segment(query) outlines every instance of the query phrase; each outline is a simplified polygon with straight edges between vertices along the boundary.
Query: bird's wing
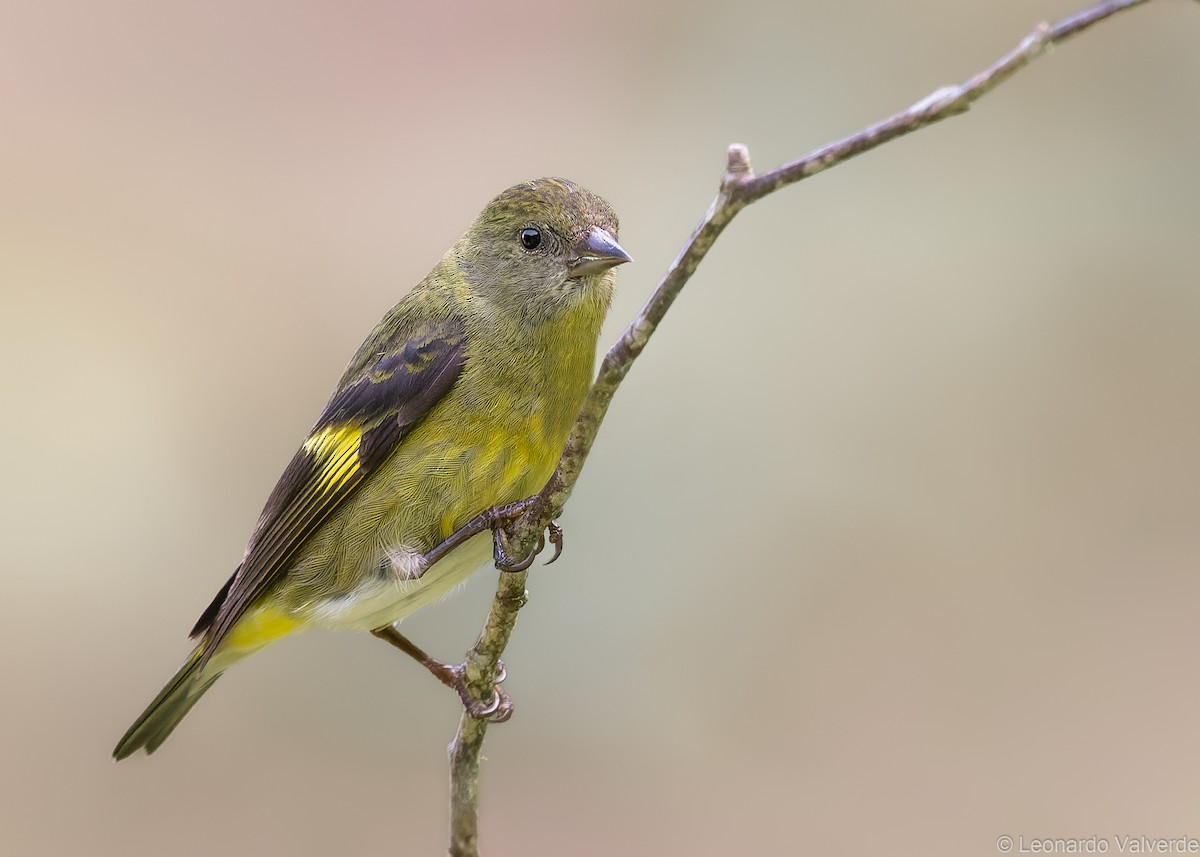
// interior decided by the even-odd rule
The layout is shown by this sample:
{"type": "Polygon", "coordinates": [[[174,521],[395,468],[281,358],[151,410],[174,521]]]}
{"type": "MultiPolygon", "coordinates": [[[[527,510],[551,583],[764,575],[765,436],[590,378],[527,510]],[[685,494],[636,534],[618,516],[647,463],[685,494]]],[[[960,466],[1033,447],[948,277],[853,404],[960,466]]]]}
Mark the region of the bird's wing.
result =
{"type": "Polygon", "coordinates": [[[240,566],[197,622],[191,636],[204,635],[205,662],[234,625],[270,586],[285,574],[295,554],[347,496],[377,468],[452,387],[464,366],[466,334],[461,321],[421,322],[391,340],[392,346],[344,385],[330,400],[303,446],[288,465],[267,502],[240,566]]]}

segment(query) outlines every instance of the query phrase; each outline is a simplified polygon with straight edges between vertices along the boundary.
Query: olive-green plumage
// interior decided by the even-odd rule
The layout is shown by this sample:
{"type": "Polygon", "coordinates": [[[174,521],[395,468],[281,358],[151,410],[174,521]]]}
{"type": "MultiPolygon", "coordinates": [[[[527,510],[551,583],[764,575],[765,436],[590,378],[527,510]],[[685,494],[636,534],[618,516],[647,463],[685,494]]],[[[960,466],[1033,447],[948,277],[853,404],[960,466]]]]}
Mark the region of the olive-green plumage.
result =
{"type": "Polygon", "coordinates": [[[287,634],[311,626],[371,630],[397,621],[446,594],[490,558],[491,537],[482,533],[427,570],[421,556],[483,510],[534,495],[551,474],[590,383],[600,326],[610,303],[614,266],[630,259],[616,242],[617,220],[606,201],[565,180],[543,179],[514,186],[494,199],[427,277],[386,315],[356,353],[321,416],[268,499],[240,566],[192,630],[199,643],[183,666],[118,743],[113,755],[120,760],[141,748],[153,753],[205,690],[232,664],[287,634]]]}

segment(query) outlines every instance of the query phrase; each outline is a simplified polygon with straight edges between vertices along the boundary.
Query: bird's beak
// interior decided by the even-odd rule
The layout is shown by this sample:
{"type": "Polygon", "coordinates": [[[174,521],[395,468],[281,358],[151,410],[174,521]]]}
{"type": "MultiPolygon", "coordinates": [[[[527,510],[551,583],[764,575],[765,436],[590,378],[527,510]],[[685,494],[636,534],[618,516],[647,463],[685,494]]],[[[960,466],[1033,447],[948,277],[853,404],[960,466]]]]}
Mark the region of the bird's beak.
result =
{"type": "Polygon", "coordinates": [[[576,256],[569,264],[569,278],[575,278],[597,274],[617,265],[632,261],[632,257],[619,245],[614,237],[606,231],[598,227],[593,227],[582,242],[576,248],[576,256]]]}

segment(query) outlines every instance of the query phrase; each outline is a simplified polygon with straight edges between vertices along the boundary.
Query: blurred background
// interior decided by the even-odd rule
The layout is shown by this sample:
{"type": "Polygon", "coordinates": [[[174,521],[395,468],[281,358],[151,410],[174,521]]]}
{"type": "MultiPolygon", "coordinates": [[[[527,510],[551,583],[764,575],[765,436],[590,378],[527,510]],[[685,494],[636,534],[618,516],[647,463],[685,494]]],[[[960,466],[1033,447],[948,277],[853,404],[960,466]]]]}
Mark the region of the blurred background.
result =
{"type": "MultiPolygon", "coordinates": [[[[507,661],[517,716],[489,734],[483,775],[482,846],[487,854],[994,854],[999,837],[1175,836],[1200,836],[1200,573],[1200,259],[1197,254],[1200,127],[1200,7],[1182,0],[1158,0],[1063,46],[960,117],[867,155],[748,208],[723,236],[622,388],[565,517],[566,556],[536,572],[507,661]]],[[[237,562],[262,503],[363,336],[505,186],[537,175],[567,175],[612,201],[636,264],[623,268],[604,346],[635,313],[715,193],[727,143],[745,142],[762,170],[871,123],[985,67],[1042,21],[1075,12],[1082,0],[858,2],[411,4],[304,2],[48,2],[0,7],[0,437],[5,453],[0,598],[0,853],[17,855],[436,854],[445,851],[446,753],[459,702],[401,655],[365,635],[312,633],[286,641],[231,671],[156,756],[113,764],[111,746],[187,654],[186,632],[237,562]]],[[[496,578],[486,570],[456,599],[413,617],[404,630],[438,656],[455,660],[476,637],[496,578]]]]}

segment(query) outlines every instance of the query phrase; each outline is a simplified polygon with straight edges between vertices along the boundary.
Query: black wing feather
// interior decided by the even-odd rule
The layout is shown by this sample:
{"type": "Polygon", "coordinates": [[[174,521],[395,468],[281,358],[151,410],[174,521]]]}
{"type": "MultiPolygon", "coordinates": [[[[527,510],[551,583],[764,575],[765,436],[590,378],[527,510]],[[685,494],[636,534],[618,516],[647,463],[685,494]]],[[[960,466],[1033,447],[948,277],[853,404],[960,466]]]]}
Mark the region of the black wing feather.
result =
{"type": "Polygon", "coordinates": [[[461,321],[426,322],[392,340],[399,346],[388,349],[333,396],[310,433],[310,441],[345,430],[351,433],[348,441],[310,447],[308,443],[292,459],[269,498],[248,545],[244,560],[194,626],[192,636],[205,635],[205,661],[248,609],[286,573],[295,554],[347,496],[382,463],[455,383],[466,360],[466,335],[461,321]]]}

